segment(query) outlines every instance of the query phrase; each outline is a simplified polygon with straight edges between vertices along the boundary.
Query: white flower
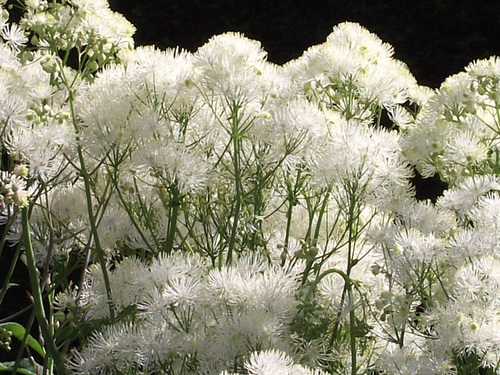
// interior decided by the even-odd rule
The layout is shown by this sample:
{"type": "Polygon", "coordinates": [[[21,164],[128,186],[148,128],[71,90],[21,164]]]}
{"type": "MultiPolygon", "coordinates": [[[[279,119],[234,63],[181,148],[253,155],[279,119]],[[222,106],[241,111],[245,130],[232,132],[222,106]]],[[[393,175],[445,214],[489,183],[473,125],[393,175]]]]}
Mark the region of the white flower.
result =
{"type": "Polygon", "coordinates": [[[462,72],[449,77],[443,83],[440,88],[427,102],[424,107],[417,115],[414,126],[408,127],[402,143],[405,155],[414,164],[424,177],[429,177],[437,172],[443,180],[450,184],[454,184],[470,174],[484,174],[493,173],[498,163],[496,159],[499,152],[499,121],[497,115],[500,104],[498,100],[498,81],[500,77],[500,71],[497,59],[492,58],[487,60],[481,60],[471,64],[462,72]]]}
{"type": "MultiPolygon", "coordinates": [[[[394,132],[388,132],[383,129],[371,128],[366,127],[354,120],[348,121],[344,120],[330,126],[329,135],[320,146],[315,149],[314,162],[311,168],[312,175],[317,186],[331,187],[345,185],[347,181],[355,182],[365,198],[370,197],[380,205],[387,208],[392,206],[392,197],[408,196],[410,192],[408,181],[412,174],[408,166],[401,156],[398,135],[394,132]]],[[[342,196],[342,188],[337,188],[333,190],[342,196]]]]}
{"type": "Polygon", "coordinates": [[[405,64],[392,58],[393,50],[391,46],[383,42],[376,36],[358,24],[346,22],[336,26],[323,44],[311,47],[299,58],[286,64],[284,71],[289,74],[298,92],[303,92],[309,98],[324,107],[337,109],[348,119],[354,118],[368,122],[373,122],[375,105],[391,110],[395,107],[407,101],[414,101],[417,84],[405,64]]]}
{"type": "Polygon", "coordinates": [[[461,218],[467,217],[482,196],[494,191],[500,191],[500,181],[498,177],[493,175],[474,175],[461,181],[454,187],[445,191],[442,197],[439,198],[437,202],[438,205],[447,209],[455,211],[461,218]]]}
{"type": "Polygon", "coordinates": [[[73,373],[85,375],[94,374],[117,373],[141,366],[144,362],[144,357],[137,345],[135,338],[139,336],[138,332],[141,328],[134,324],[118,323],[113,325],[108,325],[90,335],[88,345],[80,350],[75,350],[69,362],[68,366],[73,373]]]}
{"type": "Polygon", "coordinates": [[[388,114],[392,121],[401,129],[406,129],[409,125],[413,123],[414,121],[411,115],[408,110],[401,106],[396,106],[388,109],[388,114]]]}
{"type": "Polygon", "coordinates": [[[284,352],[277,350],[266,350],[258,352],[253,352],[250,357],[245,363],[245,368],[251,375],[320,375],[327,374],[322,371],[313,369],[294,363],[292,358],[284,352]]]}
{"type": "Polygon", "coordinates": [[[498,294],[500,287],[500,264],[498,260],[490,256],[487,256],[468,260],[466,264],[459,268],[452,279],[451,285],[448,286],[449,300],[430,310],[427,318],[429,322],[433,324],[434,336],[437,340],[436,344],[446,342],[449,347],[462,355],[477,354],[481,359],[483,356],[496,357],[500,354],[500,338],[499,334],[500,320],[497,312],[500,305],[498,294]]]}
{"type": "Polygon", "coordinates": [[[1,66],[6,68],[10,67],[14,67],[15,68],[20,66],[21,65],[18,59],[17,59],[15,51],[12,50],[9,46],[4,43],[0,43],[0,64],[1,66]]]}
{"type": "Polygon", "coordinates": [[[16,155],[29,165],[30,169],[30,175],[41,178],[47,181],[58,175],[64,170],[67,163],[64,159],[63,152],[70,149],[74,135],[70,128],[51,123],[50,125],[44,126],[42,125],[37,128],[30,130],[20,127],[13,129],[6,140],[6,147],[12,155],[16,155]]]}
{"type": "Polygon", "coordinates": [[[7,205],[15,205],[21,208],[28,207],[30,191],[27,187],[25,179],[9,172],[4,171],[0,171],[0,211],[3,212],[7,205]]]}
{"type": "Polygon", "coordinates": [[[85,15],[82,18],[80,26],[81,28],[80,32],[83,33],[87,36],[89,44],[93,44],[96,39],[103,43],[104,52],[107,52],[106,49],[112,46],[119,49],[123,49],[132,48],[134,44],[133,38],[132,37],[136,30],[134,26],[122,15],[112,11],[106,7],[98,6],[95,12],[83,13],[85,15]]]}
{"type": "MultiPolygon", "coordinates": [[[[434,351],[433,347],[419,337],[412,335],[413,338],[405,340],[405,345],[402,347],[396,346],[396,344],[390,344],[382,351],[377,359],[377,368],[385,372],[389,375],[409,375],[414,374],[437,375],[448,375],[453,374],[451,361],[441,353],[434,351]]],[[[408,333],[406,336],[410,336],[408,333]]]]}
{"type": "Polygon", "coordinates": [[[166,285],[163,291],[163,295],[165,302],[173,306],[180,306],[185,307],[193,305],[201,300],[200,299],[203,295],[201,288],[200,281],[191,277],[185,277],[181,278],[174,278],[166,285]]]}
{"type": "Polygon", "coordinates": [[[238,33],[226,33],[213,37],[195,52],[193,62],[194,68],[199,71],[201,78],[201,83],[207,94],[213,92],[218,95],[223,95],[226,99],[244,102],[260,102],[262,98],[269,94],[269,84],[274,81],[266,79],[268,74],[274,76],[275,70],[267,68],[266,58],[267,54],[262,48],[258,41],[251,40],[238,33]]]}
{"type": "Polygon", "coordinates": [[[29,10],[41,10],[45,7],[47,6],[47,0],[26,0],[25,3],[26,8],[29,10]]]}
{"type": "Polygon", "coordinates": [[[473,134],[469,132],[463,132],[450,139],[448,145],[444,151],[442,157],[442,161],[445,163],[453,163],[470,169],[461,173],[473,173],[473,168],[478,165],[482,164],[488,158],[488,148],[473,134]]]}
{"type": "Polygon", "coordinates": [[[286,353],[273,350],[267,350],[269,351],[257,352],[252,353],[249,360],[245,365],[246,370],[251,374],[258,375],[285,374],[287,374],[290,370],[294,361],[286,353]]]}
{"type": "Polygon", "coordinates": [[[362,55],[366,55],[370,57],[377,58],[391,57],[394,52],[393,47],[386,43],[384,43],[374,34],[370,32],[359,24],[351,22],[344,22],[334,27],[332,33],[327,38],[328,43],[343,45],[360,52],[362,55]]]}
{"type": "Polygon", "coordinates": [[[5,42],[11,49],[15,51],[19,51],[20,49],[28,40],[27,36],[25,34],[24,30],[20,28],[17,24],[12,23],[10,26],[5,26],[2,30],[0,34],[2,38],[3,38],[5,42]]]}
{"type": "Polygon", "coordinates": [[[500,58],[496,56],[493,56],[487,59],[477,60],[469,64],[465,69],[466,72],[475,77],[496,76],[500,76],[500,58]]]}
{"type": "MultiPolygon", "coordinates": [[[[262,348],[266,349],[275,348],[287,350],[291,344],[289,327],[296,312],[295,294],[298,287],[295,273],[268,264],[263,258],[249,255],[237,260],[233,266],[223,266],[221,270],[211,269],[206,260],[197,255],[178,252],[169,256],[165,255],[153,260],[149,266],[143,265],[139,259],[127,258],[116,265],[114,270],[109,273],[114,305],[118,312],[130,306],[137,306],[137,319],[134,325],[117,327],[94,335],[92,339],[74,358],[75,368],[82,367],[77,358],[91,352],[99,356],[111,355],[114,359],[100,364],[109,367],[127,363],[126,352],[134,356],[128,361],[134,361],[138,356],[151,366],[158,365],[171,357],[176,365],[186,355],[194,355],[201,361],[200,368],[222,369],[234,363],[237,358],[247,355],[251,349],[262,348]],[[125,334],[129,334],[130,338],[127,343],[121,341],[125,334]]],[[[108,317],[106,294],[101,270],[93,264],[88,274],[81,301],[87,312],[86,319],[108,317]]]]}

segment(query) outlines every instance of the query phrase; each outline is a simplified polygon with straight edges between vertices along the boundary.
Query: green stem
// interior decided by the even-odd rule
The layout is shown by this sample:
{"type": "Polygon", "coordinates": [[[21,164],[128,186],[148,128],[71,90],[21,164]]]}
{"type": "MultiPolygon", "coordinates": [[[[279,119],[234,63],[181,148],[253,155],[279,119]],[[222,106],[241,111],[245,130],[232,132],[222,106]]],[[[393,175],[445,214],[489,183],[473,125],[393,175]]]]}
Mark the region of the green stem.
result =
{"type": "MultiPolygon", "coordinates": [[[[25,327],[25,333],[20,343],[20,345],[15,361],[14,365],[12,369],[12,374],[18,374],[17,369],[20,367],[23,354],[26,348],[28,338],[35,319],[35,315],[33,311],[32,311],[28,320],[25,327]]],[[[44,361],[47,362],[47,361],[51,362],[50,359],[45,356],[44,361]]],[[[44,367],[44,371],[46,371],[49,366],[48,367],[48,363],[46,367],[44,367]]]]}
{"type": "MultiPolygon", "coordinates": [[[[340,311],[337,312],[336,316],[335,323],[330,340],[329,345],[330,348],[333,347],[336,338],[337,338],[340,327],[342,312],[341,308],[340,311]]],[[[342,292],[339,306],[343,306],[345,302],[346,294],[346,287],[347,283],[345,281],[344,286],[344,287],[342,292]]]]}
{"type": "Polygon", "coordinates": [[[86,165],[79,137],[79,128],[77,122],[77,118],[74,103],[73,92],[67,82],[64,72],[61,66],[61,74],[68,90],[68,100],[70,107],[72,121],[75,132],[77,144],[77,152],[80,165],[79,171],[84,183],[88,216],[90,224],[90,227],[93,238],[98,260],[103,274],[103,279],[105,286],[111,323],[115,321],[115,314],[112,299],[112,294],[108,272],[106,266],[105,254],[101,246],[97,228],[96,216],[94,215],[91,190],[91,183],[89,174],[86,165]]]}
{"type": "Polygon", "coordinates": [[[6,275],[5,278],[4,284],[0,292],[0,306],[9,288],[10,281],[12,276],[19,257],[21,249],[21,245],[18,245],[15,252],[12,260],[6,275]]]}
{"type": "MultiPolygon", "coordinates": [[[[345,300],[345,296],[347,293],[347,299],[351,305],[349,313],[349,339],[351,358],[351,375],[357,375],[357,355],[356,330],[356,322],[354,304],[354,299],[351,279],[348,274],[336,269],[330,269],[321,274],[315,281],[314,288],[318,284],[320,280],[330,273],[336,273],[342,277],[344,281],[344,288],[341,300],[341,306],[343,306],[345,300]]],[[[334,341],[338,333],[338,330],[340,325],[341,311],[337,315],[337,320],[330,341],[330,347],[333,346],[334,341]]]]}
{"type": "MultiPolygon", "coordinates": [[[[323,200],[320,205],[318,217],[312,238],[309,239],[312,228],[309,228],[308,233],[306,239],[309,243],[311,247],[316,247],[318,244],[318,240],[320,233],[323,218],[327,210],[327,204],[329,200],[330,187],[326,192],[323,200]]],[[[317,260],[316,255],[311,255],[307,262],[302,276],[302,280],[301,285],[305,284],[314,264],[317,260]]],[[[310,225],[312,225],[314,213],[310,213],[310,225]]],[[[316,272],[316,274],[319,274],[320,270],[319,268],[316,272]]],[[[316,211],[316,205],[313,211],[316,211]]]]}
{"type": "MultiPolygon", "coordinates": [[[[122,192],[122,190],[119,186],[118,181],[117,169],[116,166],[112,172],[108,167],[108,174],[111,178],[112,184],[114,185],[114,189],[117,193],[122,206],[125,210],[133,225],[139,234],[141,238],[144,242],[148,249],[152,249],[153,248],[144,234],[142,229],[139,224],[135,214],[127,202],[122,192]]],[[[140,199],[140,194],[138,194],[140,202],[143,203],[140,199]]],[[[157,246],[156,249],[160,248],[156,242],[157,246]]],[[[135,185],[135,186],[137,190],[137,185],[135,185]]]]}
{"type": "Polygon", "coordinates": [[[324,216],[327,210],[327,205],[329,200],[330,188],[326,191],[326,193],[323,202],[322,202],[318,217],[318,219],[312,241],[313,245],[315,246],[317,245],[323,219],[324,216]]]}
{"type": "Polygon", "coordinates": [[[356,338],[355,334],[356,326],[354,306],[354,303],[351,283],[349,278],[347,292],[348,290],[348,297],[351,304],[350,308],[349,317],[349,328],[350,340],[351,362],[351,375],[356,375],[357,371],[357,357],[356,338]]]}
{"type": "MultiPolygon", "coordinates": [[[[150,217],[151,219],[150,211],[147,206],[147,203],[143,200],[141,196],[139,187],[136,178],[133,179],[135,191],[137,192],[136,196],[138,200],[140,211],[141,209],[141,213],[145,218],[146,216],[146,220],[149,224],[150,217]]],[[[146,225],[146,228],[150,230],[151,237],[152,237],[155,244],[155,247],[159,252],[161,248],[159,241],[158,241],[156,233],[153,232],[154,225],[146,225]]],[[[148,243],[147,240],[148,248],[152,248],[148,243]]]]}
{"type": "Polygon", "coordinates": [[[287,213],[287,219],[285,237],[284,242],[284,246],[282,258],[281,266],[284,266],[286,262],[286,258],[288,257],[289,243],[290,232],[292,220],[292,218],[294,203],[290,198],[287,213]]]}
{"type": "Polygon", "coordinates": [[[164,251],[169,255],[173,250],[174,242],[177,226],[180,204],[180,197],[179,192],[177,186],[173,185],[171,188],[171,198],[168,203],[169,213],[169,220],[164,251]]]}
{"type": "Polygon", "coordinates": [[[286,229],[284,241],[284,247],[283,251],[284,253],[282,259],[282,266],[284,266],[286,259],[288,255],[290,235],[291,226],[292,222],[293,211],[293,207],[298,204],[297,195],[297,188],[298,182],[300,178],[300,169],[297,174],[297,184],[293,187],[290,179],[286,178],[288,208],[286,216],[287,218],[286,229]]]}
{"type": "Polygon", "coordinates": [[[36,267],[34,252],[32,246],[30,233],[28,208],[22,208],[22,233],[26,256],[26,261],[29,273],[30,284],[32,291],[35,316],[41,331],[49,357],[53,361],[59,375],[60,374],[64,374],[66,370],[64,366],[63,359],[57,348],[51,333],[51,329],[47,320],[43,304],[43,300],[40,283],[40,278],[38,270],[36,267]]]}
{"type": "Polygon", "coordinates": [[[106,291],[111,322],[114,322],[115,318],[109,275],[106,266],[105,254],[101,246],[96,222],[96,218],[93,212],[93,208],[91,190],[91,185],[90,178],[88,174],[82,150],[79,144],[77,148],[78,157],[80,162],[80,174],[84,181],[87,209],[90,225],[90,227],[93,238],[98,260],[103,274],[103,279],[106,291]]]}
{"type": "MultiPolygon", "coordinates": [[[[229,242],[226,263],[231,265],[232,259],[232,254],[234,249],[239,221],[242,197],[242,175],[240,167],[240,135],[238,111],[238,106],[234,103],[232,111],[232,129],[233,151],[234,176],[235,180],[235,200],[233,214],[233,220],[229,242]]],[[[222,253],[221,258],[222,260],[222,253]]]]}
{"type": "MultiPolygon", "coordinates": [[[[0,258],[2,254],[6,246],[5,246],[7,242],[7,234],[13,222],[17,215],[15,213],[11,213],[8,217],[7,221],[4,226],[4,228],[5,228],[0,240],[0,258]]],[[[1,303],[1,298],[0,300],[0,305],[1,303]]]]}
{"type": "Polygon", "coordinates": [[[356,337],[355,333],[356,325],[354,306],[354,299],[352,288],[352,283],[350,277],[352,268],[356,265],[358,260],[354,259],[354,254],[356,246],[356,242],[358,237],[358,225],[359,215],[358,198],[356,194],[357,190],[357,183],[351,187],[349,182],[347,191],[349,195],[348,226],[348,261],[346,273],[347,277],[346,285],[346,289],[350,305],[349,320],[350,349],[351,353],[351,375],[356,375],[357,369],[357,360],[356,337]]]}

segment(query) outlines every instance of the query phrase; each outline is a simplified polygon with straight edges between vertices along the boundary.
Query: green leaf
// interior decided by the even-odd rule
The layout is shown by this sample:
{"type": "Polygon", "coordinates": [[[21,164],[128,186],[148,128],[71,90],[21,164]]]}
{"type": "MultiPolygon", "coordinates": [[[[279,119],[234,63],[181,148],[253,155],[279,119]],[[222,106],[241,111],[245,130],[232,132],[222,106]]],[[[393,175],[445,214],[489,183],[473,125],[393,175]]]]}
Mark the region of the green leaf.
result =
{"type": "MultiPolygon", "coordinates": [[[[32,375],[43,374],[43,367],[37,363],[29,361],[26,357],[19,362],[16,372],[19,374],[32,375]]],[[[0,363],[0,372],[12,372],[15,365],[15,361],[6,362],[0,363]]]]}
{"type": "MultiPolygon", "coordinates": [[[[21,325],[17,323],[10,322],[0,324],[0,328],[2,328],[12,332],[12,336],[16,337],[18,340],[22,341],[24,337],[26,332],[25,328],[21,325]]],[[[34,339],[31,335],[28,335],[27,341],[27,345],[34,350],[43,357],[45,357],[45,351],[38,341],[34,339]]]]}

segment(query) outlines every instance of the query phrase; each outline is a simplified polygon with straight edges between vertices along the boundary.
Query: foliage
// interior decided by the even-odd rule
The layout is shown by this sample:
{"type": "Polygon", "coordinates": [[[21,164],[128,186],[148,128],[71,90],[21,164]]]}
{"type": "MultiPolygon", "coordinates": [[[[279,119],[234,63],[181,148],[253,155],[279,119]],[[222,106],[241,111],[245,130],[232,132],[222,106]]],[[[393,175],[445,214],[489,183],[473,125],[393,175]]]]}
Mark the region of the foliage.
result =
{"type": "Polygon", "coordinates": [[[324,43],[308,48],[300,57],[280,66],[270,63],[260,43],[233,31],[215,36],[194,52],[133,46],[134,27],[103,0],[24,1],[24,13],[17,22],[10,20],[7,8],[2,8],[0,55],[0,111],[2,162],[0,193],[4,244],[15,248],[0,294],[1,301],[11,287],[15,266],[25,264],[30,279],[31,311],[23,326],[12,322],[15,316],[2,317],[1,349],[10,350],[13,337],[19,343],[14,360],[2,364],[1,371],[90,374],[408,374],[499,373],[499,218],[498,135],[500,131],[500,63],[496,57],[475,62],[434,91],[419,85],[404,63],[394,58],[394,48],[355,22],[337,24],[324,43]],[[415,167],[424,176],[438,175],[450,185],[436,203],[417,200],[410,181],[415,167]]]}

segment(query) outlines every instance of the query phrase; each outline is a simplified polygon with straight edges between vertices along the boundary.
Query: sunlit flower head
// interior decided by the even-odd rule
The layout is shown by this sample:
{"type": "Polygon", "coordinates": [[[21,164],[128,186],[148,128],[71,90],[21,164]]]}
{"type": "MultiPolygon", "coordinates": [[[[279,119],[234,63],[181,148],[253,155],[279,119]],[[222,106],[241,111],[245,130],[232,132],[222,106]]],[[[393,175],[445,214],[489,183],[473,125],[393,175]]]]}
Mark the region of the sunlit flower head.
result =
{"type": "Polygon", "coordinates": [[[3,38],[5,42],[11,49],[15,51],[19,51],[21,47],[25,45],[28,40],[24,30],[20,28],[17,24],[11,24],[10,26],[6,26],[1,30],[0,34],[2,38],[3,38]]]}

